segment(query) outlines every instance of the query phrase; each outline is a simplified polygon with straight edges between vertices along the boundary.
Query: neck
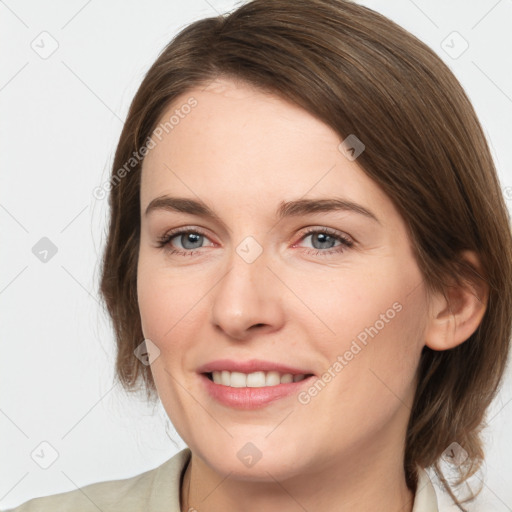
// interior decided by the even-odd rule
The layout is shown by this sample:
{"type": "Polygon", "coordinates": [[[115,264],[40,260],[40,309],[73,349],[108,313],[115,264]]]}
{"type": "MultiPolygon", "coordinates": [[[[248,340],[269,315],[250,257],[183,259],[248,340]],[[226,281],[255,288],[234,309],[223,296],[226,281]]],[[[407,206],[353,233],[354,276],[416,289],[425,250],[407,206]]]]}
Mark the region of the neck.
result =
{"type": "Polygon", "coordinates": [[[299,510],[334,510],[341,512],[387,510],[406,512],[412,512],[414,497],[412,491],[407,487],[403,467],[403,458],[394,456],[385,449],[381,451],[382,457],[376,457],[375,453],[366,453],[371,459],[361,460],[362,450],[355,450],[350,459],[358,462],[353,464],[339,464],[339,457],[331,465],[322,465],[321,470],[299,475],[279,482],[274,479],[264,482],[237,480],[219,474],[193,453],[184,475],[180,497],[181,512],[232,512],[239,511],[243,502],[243,511],[250,512],[264,510],[271,512],[295,512],[299,510]]]}

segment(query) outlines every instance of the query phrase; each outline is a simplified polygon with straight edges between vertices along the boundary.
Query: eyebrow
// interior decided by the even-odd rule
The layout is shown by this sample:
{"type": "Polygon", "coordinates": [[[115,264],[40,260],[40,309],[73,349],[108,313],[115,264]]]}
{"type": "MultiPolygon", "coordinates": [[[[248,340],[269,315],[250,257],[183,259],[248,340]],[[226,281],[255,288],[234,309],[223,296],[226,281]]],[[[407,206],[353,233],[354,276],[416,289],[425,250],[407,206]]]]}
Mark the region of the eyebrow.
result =
{"type": "MultiPolygon", "coordinates": [[[[286,217],[298,216],[316,213],[321,213],[339,211],[349,211],[362,215],[375,221],[380,224],[380,222],[376,215],[368,209],[354,202],[339,198],[316,198],[314,199],[300,199],[286,202],[282,201],[276,211],[276,218],[280,220],[286,217]]],[[[202,201],[189,198],[177,197],[173,197],[165,195],[155,198],[150,202],[145,211],[146,216],[151,212],[157,210],[180,212],[212,219],[222,224],[220,217],[202,201]]]]}

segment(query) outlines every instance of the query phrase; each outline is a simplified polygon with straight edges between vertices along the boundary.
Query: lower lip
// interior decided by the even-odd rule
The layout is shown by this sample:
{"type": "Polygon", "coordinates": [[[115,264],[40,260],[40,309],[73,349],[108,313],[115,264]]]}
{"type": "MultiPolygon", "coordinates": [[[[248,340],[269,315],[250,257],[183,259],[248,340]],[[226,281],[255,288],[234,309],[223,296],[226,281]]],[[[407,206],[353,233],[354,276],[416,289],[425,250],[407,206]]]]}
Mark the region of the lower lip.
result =
{"type": "Polygon", "coordinates": [[[257,388],[246,387],[240,388],[232,387],[214,383],[204,374],[199,375],[204,384],[208,393],[216,400],[222,404],[233,408],[242,409],[254,409],[262,407],[270,403],[299,392],[300,388],[306,385],[309,385],[314,376],[307,377],[301,381],[257,388]]]}

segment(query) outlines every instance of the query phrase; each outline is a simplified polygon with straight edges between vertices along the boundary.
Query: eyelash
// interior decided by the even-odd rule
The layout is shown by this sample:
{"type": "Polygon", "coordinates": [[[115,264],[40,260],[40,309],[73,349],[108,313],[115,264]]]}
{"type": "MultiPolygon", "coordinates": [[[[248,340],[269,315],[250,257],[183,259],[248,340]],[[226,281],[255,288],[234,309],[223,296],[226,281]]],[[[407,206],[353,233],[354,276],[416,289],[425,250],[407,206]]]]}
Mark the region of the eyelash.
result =
{"type": "MultiPolygon", "coordinates": [[[[351,239],[332,229],[328,228],[310,228],[302,235],[300,241],[301,241],[309,235],[312,234],[326,234],[340,241],[341,243],[337,248],[325,249],[311,249],[307,251],[307,254],[312,254],[315,256],[328,256],[334,254],[341,254],[347,249],[352,247],[354,243],[351,239]]],[[[173,230],[158,238],[157,247],[165,249],[169,254],[173,254],[185,256],[192,256],[201,249],[184,250],[172,248],[170,244],[171,240],[177,236],[186,233],[191,233],[201,235],[207,237],[206,233],[196,228],[192,229],[184,227],[173,230]]]]}

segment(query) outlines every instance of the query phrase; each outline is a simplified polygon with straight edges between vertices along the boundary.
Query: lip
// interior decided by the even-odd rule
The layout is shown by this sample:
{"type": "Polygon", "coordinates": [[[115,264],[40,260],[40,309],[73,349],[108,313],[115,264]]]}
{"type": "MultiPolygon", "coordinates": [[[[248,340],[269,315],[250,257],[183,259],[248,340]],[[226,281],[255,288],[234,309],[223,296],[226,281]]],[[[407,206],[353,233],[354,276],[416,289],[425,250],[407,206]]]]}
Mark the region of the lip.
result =
{"type": "Polygon", "coordinates": [[[223,359],[208,363],[198,368],[199,376],[207,393],[215,400],[222,404],[231,408],[249,410],[264,407],[276,401],[298,393],[305,386],[309,386],[316,376],[310,371],[304,370],[273,362],[254,359],[247,361],[238,361],[223,359]],[[277,371],[281,373],[289,373],[293,375],[304,374],[309,376],[300,381],[256,388],[247,387],[237,388],[215,383],[205,374],[223,370],[250,373],[257,371],[277,371]]]}
{"type": "Polygon", "coordinates": [[[229,359],[220,359],[204,364],[197,369],[197,373],[209,373],[213,371],[219,371],[226,370],[231,372],[252,373],[258,371],[277,371],[284,374],[289,373],[293,375],[302,374],[313,374],[312,370],[296,368],[286,365],[270,361],[255,359],[244,361],[237,361],[229,359]]]}

